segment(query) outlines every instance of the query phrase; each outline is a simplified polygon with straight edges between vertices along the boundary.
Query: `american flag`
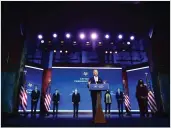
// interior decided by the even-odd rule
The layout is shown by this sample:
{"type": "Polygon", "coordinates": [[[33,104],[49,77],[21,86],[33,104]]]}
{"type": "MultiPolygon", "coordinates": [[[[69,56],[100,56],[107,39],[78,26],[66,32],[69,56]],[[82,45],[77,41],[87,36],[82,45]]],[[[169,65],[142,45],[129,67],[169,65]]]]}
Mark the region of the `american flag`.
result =
{"type": "Polygon", "coordinates": [[[27,93],[23,85],[22,85],[20,89],[20,95],[19,93],[20,100],[20,104],[24,112],[26,112],[27,108],[27,93]]]}
{"type": "Polygon", "coordinates": [[[155,106],[157,106],[155,100],[154,93],[150,90],[149,89],[148,96],[148,105],[151,111],[151,112],[155,113],[157,111],[157,107],[155,106]]]}
{"type": "Polygon", "coordinates": [[[148,105],[152,113],[155,113],[157,110],[157,105],[156,105],[154,93],[152,92],[152,88],[148,77],[148,73],[145,73],[146,77],[146,79],[148,90],[148,105]]]}
{"type": "Polygon", "coordinates": [[[124,103],[126,107],[126,109],[130,112],[131,111],[131,107],[129,97],[127,94],[124,94],[124,103]]]}
{"type": "MultiPolygon", "coordinates": [[[[50,104],[51,104],[51,93],[50,93],[51,88],[49,84],[49,87],[47,88],[46,95],[45,95],[44,104],[47,112],[50,110],[50,104]]],[[[50,84],[50,83],[49,83],[50,84]]]]}

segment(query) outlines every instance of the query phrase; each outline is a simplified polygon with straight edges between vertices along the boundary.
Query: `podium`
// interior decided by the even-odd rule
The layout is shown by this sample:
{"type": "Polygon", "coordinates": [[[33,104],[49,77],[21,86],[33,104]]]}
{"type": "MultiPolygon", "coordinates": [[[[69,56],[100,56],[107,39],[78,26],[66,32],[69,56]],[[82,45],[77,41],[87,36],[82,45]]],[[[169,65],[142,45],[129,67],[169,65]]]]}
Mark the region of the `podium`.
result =
{"type": "Polygon", "coordinates": [[[97,95],[96,108],[96,113],[94,121],[94,123],[106,123],[105,117],[102,109],[101,100],[101,91],[105,91],[109,89],[109,84],[90,84],[89,86],[89,90],[92,91],[97,91],[97,95]]]}

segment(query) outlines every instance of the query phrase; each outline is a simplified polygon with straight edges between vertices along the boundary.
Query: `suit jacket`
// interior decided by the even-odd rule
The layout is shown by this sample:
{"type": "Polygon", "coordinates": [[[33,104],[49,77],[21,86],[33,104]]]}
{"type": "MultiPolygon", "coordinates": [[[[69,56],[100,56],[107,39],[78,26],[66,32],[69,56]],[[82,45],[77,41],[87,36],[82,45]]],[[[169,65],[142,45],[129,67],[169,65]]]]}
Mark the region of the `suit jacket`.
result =
{"type": "Polygon", "coordinates": [[[56,96],[56,93],[54,93],[52,98],[52,102],[53,100],[54,104],[57,104],[60,100],[60,94],[58,92],[56,96]]]}
{"type": "Polygon", "coordinates": [[[77,94],[73,93],[72,96],[72,102],[75,104],[80,102],[80,94],[78,92],[77,94]]]}
{"type": "Polygon", "coordinates": [[[116,97],[117,101],[123,101],[124,99],[123,91],[122,93],[120,90],[120,95],[117,91],[116,93],[116,97]]]}
{"type": "Polygon", "coordinates": [[[36,100],[35,102],[37,102],[40,96],[40,91],[38,89],[36,94],[35,90],[33,90],[31,94],[31,99],[33,100],[31,101],[36,100]]]}
{"type": "MultiPolygon", "coordinates": [[[[92,83],[90,84],[96,84],[94,77],[94,76],[90,78],[89,81],[90,82],[92,83]]],[[[103,82],[103,81],[99,76],[98,79],[97,84],[102,84],[103,82]]],[[[89,89],[89,85],[87,85],[88,87],[89,89]]]]}
{"type": "Polygon", "coordinates": [[[146,97],[148,97],[148,90],[147,86],[144,85],[143,87],[137,86],[136,89],[136,97],[138,100],[141,99],[141,96],[146,97]]]}

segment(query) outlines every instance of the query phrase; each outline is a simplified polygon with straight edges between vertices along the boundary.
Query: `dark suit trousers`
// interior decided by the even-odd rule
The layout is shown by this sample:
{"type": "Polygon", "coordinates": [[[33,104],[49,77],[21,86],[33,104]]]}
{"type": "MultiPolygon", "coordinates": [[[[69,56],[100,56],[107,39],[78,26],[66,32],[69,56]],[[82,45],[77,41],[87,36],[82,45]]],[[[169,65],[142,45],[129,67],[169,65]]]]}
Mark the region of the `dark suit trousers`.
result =
{"type": "Polygon", "coordinates": [[[110,114],[111,104],[109,103],[105,103],[105,114],[107,114],[107,110],[108,110],[108,114],[110,114]]]}
{"type": "Polygon", "coordinates": [[[73,113],[74,111],[73,116],[76,117],[74,116],[78,117],[78,113],[79,105],[78,103],[74,103],[73,106],[73,113]]]}
{"type": "Polygon", "coordinates": [[[122,115],[123,115],[123,101],[122,100],[118,100],[117,102],[118,104],[119,116],[122,115]]]}
{"type": "Polygon", "coordinates": [[[138,102],[140,110],[140,116],[143,117],[145,116],[146,113],[148,117],[148,101],[145,99],[139,99],[138,102]]]}
{"type": "Polygon", "coordinates": [[[36,113],[37,105],[37,101],[31,101],[31,113],[32,115],[34,110],[34,116],[36,113]]]}
{"type": "Polygon", "coordinates": [[[57,114],[56,115],[59,113],[58,112],[58,103],[54,103],[53,106],[53,115],[57,114]],[[55,112],[56,109],[56,114],[55,112]]]}

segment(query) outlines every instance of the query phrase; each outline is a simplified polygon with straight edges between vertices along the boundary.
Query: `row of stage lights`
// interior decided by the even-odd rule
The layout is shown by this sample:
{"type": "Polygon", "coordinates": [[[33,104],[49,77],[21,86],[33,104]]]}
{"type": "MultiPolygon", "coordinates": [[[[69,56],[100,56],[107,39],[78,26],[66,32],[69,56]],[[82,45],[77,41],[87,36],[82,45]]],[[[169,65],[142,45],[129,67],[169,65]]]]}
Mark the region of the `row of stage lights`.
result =
{"type": "MultiPolygon", "coordinates": [[[[96,40],[98,37],[97,33],[93,33],[90,35],[92,40],[96,40]]],[[[79,37],[81,38],[79,39],[83,39],[82,40],[86,38],[86,37],[84,33],[80,33],[79,37]]],[[[39,36],[38,34],[38,39],[42,40],[41,41],[41,43],[44,43],[43,37],[44,36],[40,34],[39,36]]],[[[117,54],[118,52],[117,51],[113,52],[114,51],[105,51],[105,54],[110,54],[114,53],[117,54]]],[[[71,38],[71,34],[69,33],[68,33],[65,35],[67,39],[71,38]]],[[[118,37],[119,40],[122,40],[123,39],[123,35],[121,34],[119,34],[118,37]]],[[[67,50],[65,51],[60,50],[61,55],[62,53],[66,53],[67,55],[68,51],[67,50]]],[[[130,36],[130,40],[132,41],[136,38],[134,36],[130,36]]],[[[107,33],[105,36],[105,39],[109,39],[110,37],[107,33]]],[[[58,35],[55,33],[53,34],[53,38],[57,38],[58,35]]],[[[130,45],[131,44],[129,40],[127,43],[127,45],[130,45]]],[[[86,42],[86,45],[90,45],[90,42],[86,42]]],[[[103,42],[99,42],[99,45],[103,44],[101,43],[103,42]]],[[[72,42],[75,44],[76,44],[76,41],[72,42]]],[[[123,49],[122,51],[124,52],[126,50],[123,49]]],[[[54,50],[54,53],[56,53],[56,50],[54,50]]],[[[63,43],[63,41],[60,42],[63,43]]],[[[113,44],[113,42],[110,43],[113,44]]]]}
{"type": "MultiPolygon", "coordinates": [[[[130,45],[132,43],[129,41],[127,41],[127,45],[130,45]]],[[[73,45],[76,45],[76,41],[73,41],[73,45]]],[[[86,42],[86,45],[90,45],[90,42],[86,42]]],[[[102,42],[98,42],[100,46],[101,44],[102,46],[102,42]]],[[[44,40],[41,40],[41,43],[44,43],[44,40]]],[[[65,43],[63,42],[65,41],[61,41],[61,44],[65,43]]],[[[112,41],[110,44],[114,44],[112,41]]]]}
{"type": "MultiPolygon", "coordinates": [[[[109,54],[107,53],[111,54],[113,53],[117,54],[119,52],[115,51],[116,52],[110,51],[105,51],[105,54],[109,54]]],[[[60,50],[59,52],[61,53],[65,52],[67,55],[68,51],[67,50],[65,51],[60,50]]],[[[56,50],[54,50],[54,53],[56,53],[56,50]]],[[[125,51],[124,49],[123,51],[125,51]]]]}
{"type": "MultiPolygon", "coordinates": [[[[94,32],[94,34],[93,32],[90,36],[92,40],[94,40],[98,39],[98,34],[94,32]]],[[[84,33],[80,33],[79,36],[79,38],[83,40],[84,38],[85,40],[86,36],[84,33]]],[[[68,33],[64,36],[68,39],[72,38],[71,37],[71,34],[69,33],[68,33]]],[[[122,40],[123,39],[123,35],[121,34],[119,34],[118,37],[119,40],[122,40]]],[[[43,39],[43,35],[39,34],[38,37],[38,39],[42,40],[43,39]]],[[[110,37],[109,33],[108,35],[107,33],[104,37],[106,38],[104,39],[109,39],[110,37]]],[[[51,36],[53,36],[53,38],[57,38],[59,36],[55,33],[51,36]]],[[[132,41],[136,38],[132,35],[130,37],[131,42],[132,41]]]]}

